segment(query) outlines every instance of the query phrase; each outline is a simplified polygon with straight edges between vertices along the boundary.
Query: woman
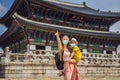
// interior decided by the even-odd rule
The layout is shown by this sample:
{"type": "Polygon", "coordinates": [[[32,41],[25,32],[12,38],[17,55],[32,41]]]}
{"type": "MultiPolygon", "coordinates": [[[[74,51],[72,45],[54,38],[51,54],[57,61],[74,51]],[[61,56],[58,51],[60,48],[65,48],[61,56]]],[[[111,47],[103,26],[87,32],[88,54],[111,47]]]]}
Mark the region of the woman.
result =
{"type": "Polygon", "coordinates": [[[68,45],[69,41],[69,37],[67,36],[63,36],[62,39],[62,44],[61,42],[58,31],[55,33],[55,35],[57,40],[58,48],[58,52],[60,56],[60,60],[62,60],[63,58],[64,63],[64,67],[66,67],[67,65],[67,67],[64,72],[64,80],[79,80],[77,68],[77,65],[76,64],[68,63],[67,61],[69,60],[71,53],[68,45]],[[62,57],[62,55],[63,55],[63,56],[62,57]]]}

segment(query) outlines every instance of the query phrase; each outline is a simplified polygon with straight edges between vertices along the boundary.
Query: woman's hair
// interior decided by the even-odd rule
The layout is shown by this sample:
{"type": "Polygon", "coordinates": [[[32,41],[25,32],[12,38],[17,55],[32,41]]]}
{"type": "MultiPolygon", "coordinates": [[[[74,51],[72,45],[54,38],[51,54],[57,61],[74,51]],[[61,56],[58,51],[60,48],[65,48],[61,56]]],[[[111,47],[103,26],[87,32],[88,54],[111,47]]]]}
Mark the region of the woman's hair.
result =
{"type": "Polygon", "coordinates": [[[71,49],[69,42],[67,45],[68,49],[70,52],[71,54],[72,52],[72,47],[71,49]]]}
{"type": "Polygon", "coordinates": [[[68,36],[66,35],[65,34],[62,38],[62,41],[65,36],[66,38],[67,36],[68,40],[70,40],[68,36]]]}

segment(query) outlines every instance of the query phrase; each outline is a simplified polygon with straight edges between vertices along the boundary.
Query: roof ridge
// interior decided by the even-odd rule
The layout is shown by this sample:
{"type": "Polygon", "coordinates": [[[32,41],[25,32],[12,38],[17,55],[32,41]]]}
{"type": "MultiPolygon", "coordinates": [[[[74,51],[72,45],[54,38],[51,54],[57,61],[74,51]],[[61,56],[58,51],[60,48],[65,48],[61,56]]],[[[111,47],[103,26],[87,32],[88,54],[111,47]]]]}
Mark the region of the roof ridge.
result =
{"type": "Polygon", "coordinates": [[[79,7],[85,7],[85,5],[76,3],[67,2],[67,1],[55,0],[44,0],[42,1],[47,1],[57,3],[70,6],[79,7]]]}

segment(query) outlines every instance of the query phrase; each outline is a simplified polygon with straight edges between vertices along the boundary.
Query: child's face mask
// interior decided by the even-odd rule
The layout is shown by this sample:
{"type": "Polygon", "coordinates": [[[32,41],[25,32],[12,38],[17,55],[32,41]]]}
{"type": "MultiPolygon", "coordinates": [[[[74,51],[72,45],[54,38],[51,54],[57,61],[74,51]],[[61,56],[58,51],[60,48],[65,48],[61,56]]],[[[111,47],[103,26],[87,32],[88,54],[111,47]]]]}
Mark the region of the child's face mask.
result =
{"type": "Polygon", "coordinates": [[[72,49],[76,44],[75,43],[71,43],[70,46],[72,49]]]}

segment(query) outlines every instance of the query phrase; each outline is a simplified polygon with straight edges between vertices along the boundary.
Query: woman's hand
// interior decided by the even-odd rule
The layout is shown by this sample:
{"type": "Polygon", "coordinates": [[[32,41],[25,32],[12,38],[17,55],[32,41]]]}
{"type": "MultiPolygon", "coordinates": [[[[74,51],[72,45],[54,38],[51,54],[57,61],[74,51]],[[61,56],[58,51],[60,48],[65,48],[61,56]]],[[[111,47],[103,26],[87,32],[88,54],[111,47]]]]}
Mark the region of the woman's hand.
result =
{"type": "Polygon", "coordinates": [[[59,36],[58,30],[55,34],[55,36],[59,36]]]}
{"type": "Polygon", "coordinates": [[[60,56],[60,61],[62,61],[62,56],[60,56]]]}

